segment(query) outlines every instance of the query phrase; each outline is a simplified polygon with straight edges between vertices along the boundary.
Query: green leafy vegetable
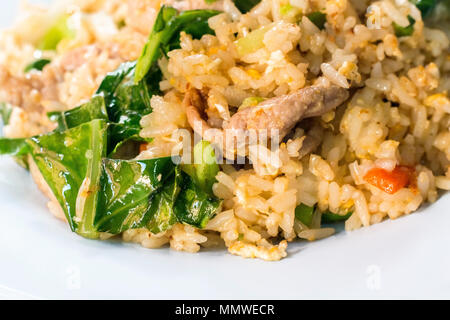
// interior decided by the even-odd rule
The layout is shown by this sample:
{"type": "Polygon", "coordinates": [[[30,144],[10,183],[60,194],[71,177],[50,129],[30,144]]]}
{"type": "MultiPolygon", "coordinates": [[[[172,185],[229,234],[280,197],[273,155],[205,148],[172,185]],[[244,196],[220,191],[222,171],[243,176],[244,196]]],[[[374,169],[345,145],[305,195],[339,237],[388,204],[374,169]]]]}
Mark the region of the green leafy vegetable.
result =
{"type": "Polygon", "coordinates": [[[50,63],[51,63],[51,60],[45,59],[39,59],[35,61],[26,66],[24,70],[25,73],[32,71],[30,70],[35,70],[42,71],[45,66],[50,63]]]}
{"type": "MultiPolygon", "coordinates": [[[[159,92],[158,88],[151,87],[143,80],[136,83],[133,80],[136,64],[135,62],[128,62],[123,64],[116,70],[110,73],[105,77],[96,94],[104,96],[108,115],[110,121],[122,125],[140,128],[139,122],[142,117],[151,112],[150,98],[154,94],[159,92]]],[[[156,81],[159,83],[160,77],[156,81]]]]}
{"type": "Polygon", "coordinates": [[[5,125],[9,124],[9,120],[12,112],[12,107],[10,104],[4,103],[0,103],[0,116],[3,123],[5,125]]]}
{"type": "Polygon", "coordinates": [[[412,35],[414,31],[415,19],[408,15],[408,19],[410,23],[407,27],[402,27],[397,24],[394,22],[393,21],[393,26],[395,34],[397,37],[401,37],[410,36],[412,35]]]}
{"type": "Polygon", "coordinates": [[[158,69],[153,73],[154,77],[150,79],[143,80],[136,84],[133,80],[136,62],[128,62],[119,66],[119,68],[112,72],[107,74],[101,84],[96,94],[89,102],[78,107],[65,112],[55,112],[49,113],[50,119],[58,123],[58,131],[63,131],[77,126],[95,119],[103,119],[108,121],[108,154],[112,155],[116,153],[123,145],[137,141],[148,141],[148,139],[144,139],[139,136],[141,128],[140,121],[144,115],[148,114],[152,111],[150,103],[151,96],[159,92],[158,86],[162,76],[158,69]]]}
{"type": "Polygon", "coordinates": [[[308,19],[312,22],[321,30],[323,30],[325,26],[326,20],[326,14],[318,11],[314,12],[313,12],[307,15],[308,19]]]}
{"type": "Polygon", "coordinates": [[[142,161],[104,160],[99,203],[95,220],[96,231],[117,234],[129,229],[140,228],[146,228],[155,234],[168,230],[177,222],[186,223],[200,228],[204,227],[217,211],[221,202],[204,191],[194,183],[190,176],[181,171],[179,166],[173,165],[172,158],[162,158],[142,161]]]}
{"type": "MultiPolygon", "coordinates": [[[[313,219],[313,215],[316,207],[311,207],[304,204],[300,204],[295,211],[295,216],[297,220],[298,220],[308,227],[312,227],[311,226],[313,219]]],[[[336,214],[329,211],[321,212],[321,223],[333,223],[345,221],[354,213],[350,209],[346,214],[340,215],[342,214],[336,214]]]]}
{"type": "MultiPolygon", "coordinates": [[[[179,46],[179,32],[184,31],[196,37],[212,32],[208,25],[208,19],[219,12],[208,10],[196,10],[179,13],[173,8],[163,7],[158,16],[154,30],[139,62],[126,62],[105,77],[95,95],[89,102],[66,112],[53,112],[48,116],[59,125],[54,132],[26,139],[0,139],[0,154],[12,154],[18,156],[30,154],[62,208],[73,231],[86,238],[98,238],[100,232],[115,234],[134,228],[146,228],[156,234],[172,227],[177,221],[203,228],[219,209],[221,201],[212,195],[212,186],[219,170],[213,148],[206,142],[202,142],[194,148],[194,164],[187,166],[174,165],[171,158],[164,158],[140,161],[105,158],[107,154],[114,156],[120,154],[119,149],[126,149],[145,140],[139,136],[141,118],[153,111],[150,103],[152,95],[159,93],[159,83],[163,76],[156,62],[161,54],[179,46]]],[[[55,49],[58,43],[70,33],[66,17],[52,27],[42,41],[41,47],[46,50],[55,49]]],[[[2,107],[2,117],[8,120],[9,114],[7,108],[2,107]]],[[[35,64],[33,68],[41,67],[35,64]]]]}
{"type": "Polygon", "coordinates": [[[333,223],[345,221],[349,219],[353,213],[353,211],[351,211],[344,215],[336,214],[329,211],[327,211],[322,213],[322,223],[333,223]]]}
{"type": "Polygon", "coordinates": [[[131,159],[136,157],[140,152],[140,147],[142,143],[148,143],[153,140],[150,138],[142,138],[139,134],[141,128],[133,127],[127,127],[123,125],[111,123],[108,128],[108,156],[112,158],[119,159],[131,159]]]}
{"type": "Polygon", "coordinates": [[[37,48],[41,50],[55,50],[60,42],[64,39],[69,39],[75,37],[75,32],[69,25],[69,15],[63,15],[56,21],[54,25],[49,28],[45,34],[40,40],[37,45],[37,48]]]}
{"type": "Polygon", "coordinates": [[[297,220],[298,220],[308,227],[311,226],[313,215],[315,208],[313,207],[308,206],[303,203],[296,207],[295,212],[295,216],[297,220]]]}
{"type": "Polygon", "coordinates": [[[248,12],[261,2],[261,0],[234,0],[234,3],[239,10],[243,13],[247,13],[248,12]]]}
{"type": "Polygon", "coordinates": [[[21,156],[25,155],[29,153],[30,149],[25,139],[12,139],[0,138],[0,155],[4,155],[21,156]]]}
{"type": "Polygon", "coordinates": [[[138,135],[141,129],[140,122],[143,116],[151,113],[152,109],[150,103],[151,97],[155,94],[159,93],[159,83],[162,78],[161,71],[155,66],[149,73],[146,78],[136,83],[133,80],[136,66],[136,62],[128,62],[123,64],[116,70],[110,73],[105,77],[100,86],[97,93],[105,98],[107,114],[111,123],[109,129],[108,154],[113,154],[126,143],[134,141],[148,141],[148,139],[143,139],[138,135]]]}
{"type": "Polygon", "coordinates": [[[179,40],[180,32],[184,31],[192,35],[197,38],[205,34],[213,34],[207,23],[209,18],[219,13],[218,11],[210,10],[192,10],[179,13],[176,9],[168,6],[162,6],[159,12],[152,31],[136,66],[135,81],[137,83],[143,80],[154,66],[157,64],[157,60],[161,57],[161,54],[167,54],[169,51],[179,47],[179,40]]]}
{"type": "Polygon", "coordinates": [[[207,193],[194,183],[194,181],[189,175],[182,173],[181,191],[175,204],[174,211],[178,220],[183,223],[191,225],[198,228],[204,228],[210,220],[215,216],[221,205],[221,201],[207,193]]]}
{"type": "MultiPolygon", "coordinates": [[[[11,155],[18,164],[25,168],[28,168],[27,156],[30,152],[30,148],[24,139],[16,139],[0,138],[0,155],[11,155]]],[[[10,104],[4,103],[0,103],[0,119],[3,123],[3,125],[8,125],[13,108],[10,104]]],[[[1,136],[2,123],[0,124],[0,136],[1,136]]]]}
{"type": "Polygon", "coordinates": [[[218,170],[212,147],[207,143],[203,142],[197,145],[195,158],[200,157],[202,161],[191,169],[192,177],[182,171],[180,166],[175,164],[171,157],[148,160],[134,161],[106,159],[107,125],[104,119],[96,119],[61,132],[57,131],[28,139],[0,139],[0,153],[7,153],[19,156],[30,153],[39,170],[61,206],[72,230],[86,238],[98,238],[100,232],[116,234],[135,228],[146,228],[154,234],[169,230],[176,222],[180,222],[203,228],[219,209],[221,201],[212,195],[211,188],[218,170]]]}
{"type": "Polygon", "coordinates": [[[63,112],[52,112],[48,114],[49,119],[59,124],[57,130],[61,132],[78,126],[96,119],[108,120],[105,104],[104,98],[101,96],[96,96],[86,103],[76,108],[63,112]]]}
{"type": "Polygon", "coordinates": [[[167,181],[162,189],[151,198],[151,205],[148,212],[150,219],[146,225],[146,228],[155,234],[168,230],[178,221],[174,211],[174,205],[180,191],[180,185],[182,177],[180,168],[176,166],[173,176],[167,181]]]}
{"type": "Polygon", "coordinates": [[[94,120],[63,132],[56,132],[28,139],[26,143],[30,146],[33,159],[62,208],[72,230],[87,238],[97,238],[98,234],[94,227],[95,210],[97,206],[99,185],[102,167],[101,159],[106,155],[106,122],[102,120],[94,120]]]}
{"type": "Polygon", "coordinates": [[[439,1],[437,0],[410,0],[408,1],[412,3],[421,11],[423,19],[424,18],[428,16],[429,16],[436,6],[439,1]]]}
{"type": "Polygon", "coordinates": [[[145,81],[141,81],[135,84],[133,80],[132,81],[134,69],[128,74],[127,74],[123,80],[113,93],[115,95],[107,95],[107,108],[110,121],[128,126],[135,126],[140,127],[139,122],[143,116],[151,112],[152,111],[150,103],[151,96],[155,93],[159,93],[159,90],[153,93],[145,81]]]}
{"type": "Polygon", "coordinates": [[[131,73],[136,66],[136,62],[126,62],[121,64],[117,69],[107,74],[101,83],[97,91],[97,94],[103,94],[108,102],[113,98],[116,90],[121,83],[125,78],[125,77],[131,73]]]}
{"type": "Polygon", "coordinates": [[[96,211],[95,226],[98,231],[117,234],[129,229],[144,227],[148,224],[152,225],[152,231],[159,227],[159,231],[163,231],[176,220],[174,214],[166,220],[163,212],[159,212],[159,219],[153,219],[158,209],[162,210],[173,207],[174,199],[171,199],[170,189],[173,188],[175,168],[171,157],[141,161],[129,161],[104,159],[99,204],[96,211]]]}
{"type": "Polygon", "coordinates": [[[199,188],[208,193],[212,195],[212,185],[216,182],[216,178],[215,178],[219,171],[219,167],[217,163],[215,153],[213,148],[208,141],[200,141],[194,148],[194,155],[193,164],[183,165],[183,170],[192,178],[194,182],[199,188]]]}

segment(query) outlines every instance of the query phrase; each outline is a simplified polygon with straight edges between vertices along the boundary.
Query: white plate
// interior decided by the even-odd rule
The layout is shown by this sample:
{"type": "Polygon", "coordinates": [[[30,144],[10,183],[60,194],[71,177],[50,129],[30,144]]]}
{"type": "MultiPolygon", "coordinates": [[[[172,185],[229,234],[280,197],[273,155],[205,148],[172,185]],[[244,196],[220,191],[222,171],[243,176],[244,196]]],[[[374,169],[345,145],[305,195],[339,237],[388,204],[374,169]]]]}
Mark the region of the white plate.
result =
{"type": "MultiPolygon", "coordinates": [[[[0,298],[88,298],[209,299],[247,299],[378,298],[450,298],[450,231],[450,195],[445,195],[436,203],[418,213],[393,221],[389,221],[350,233],[341,232],[330,238],[314,243],[299,242],[289,245],[287,258],[279,262],[265,262],[258,260],[247,260],[230,255],[221,249],[193,254],[175,252],[166,248],[155,250],[148,250],[136,245],[112,241],[102,242],[83,239],[70,232],[66,225],[53,217],[46,208],[46,200],[37,189],[27,172],[7,157],[0,159],[0,298]]],[[[4,0],[0,6],[0,21],[4,24],[11,21],[17,1],[4,0]]]]}
{"type": "Polygon", "coordinates": [[[168,249],[148,250],[136,245],[112,241],[103,242],[83,239],[70,232],[66,225],[53,217],[46,208],[46,200],[35,187],[27,171],[17,166],[11,159],[3,158],[0,162],[0,296],[34,297],[41,298],[189,298],[193,299],[264,298],[268,299],[297,298],[450,298],[450,258],[449,254],[450,196],[446,196],[422,212],[393,221],[389,221],[350,233],[341,232],[331,238],[313,243],[300,242],[289,245],[289,257],[279,262],[265,262],[257,260],[247,260],[227,254],[225,250],[219,249],[196,254],[180,253],[168,249]]]}

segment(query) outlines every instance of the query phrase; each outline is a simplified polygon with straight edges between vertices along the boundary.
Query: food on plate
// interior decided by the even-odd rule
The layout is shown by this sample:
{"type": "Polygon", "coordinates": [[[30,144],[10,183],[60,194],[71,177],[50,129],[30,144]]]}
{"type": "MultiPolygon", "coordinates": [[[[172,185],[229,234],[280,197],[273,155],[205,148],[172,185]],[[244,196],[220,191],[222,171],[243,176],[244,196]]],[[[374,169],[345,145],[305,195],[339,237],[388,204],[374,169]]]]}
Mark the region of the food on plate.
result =
{"type": "Polygon", "coordinates": [[[29,171],[41,191],[49,198],[48,209],[74,232],[84,238],[105,240],[115,236],[151,249],[168,245],[178,251],[197,252],[202,248],[226,246],[231,254],[274,261],[286,257],[288,243],[297,239],[318,240],[334,235],[336,223],[344,223],[348,232],[417,211],[423,203],[435,202],[443,192],[450,189],[450,1],[398,0],[315,0],[63,0],[46,7],[26,3],[16,24],[0,33],[0,114],[4,123],[0,154],[10,155],[29,171]]]}

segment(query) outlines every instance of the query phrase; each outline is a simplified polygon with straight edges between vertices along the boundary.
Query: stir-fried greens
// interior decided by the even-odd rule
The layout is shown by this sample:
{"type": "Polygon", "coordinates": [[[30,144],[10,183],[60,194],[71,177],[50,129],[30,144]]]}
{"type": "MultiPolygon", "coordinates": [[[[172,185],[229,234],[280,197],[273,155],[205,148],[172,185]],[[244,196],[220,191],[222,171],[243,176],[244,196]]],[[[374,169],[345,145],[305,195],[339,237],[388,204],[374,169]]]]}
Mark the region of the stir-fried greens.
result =
{"type": "Polygon", "coordinates": [[[96,233],[93,227],[93,222],[99,194],[98,189],[101,173],[101,162],[106,153],[106,122],[102,120],[94,120],[62,132],[55,131],[49,134],[27,139],[26,143],[30,146],[30,152],[33,159],[62,208],[72,230],[86,237],[95,238],[96,233]]]}
{"type": "Polygon", "coordinates": [[[0,103],[0,118],[5,125],[9,123],[9,120],[12,112],[12,108],[10,104],[4,103],[0,103]]]}
{"type": "Polygon", "coordinates": [[[329,210],[322,212],[315,207],[308,206],[303,203],[296,207],[295,214],[295,218],[303,224],[309,228],[311,228],[313,223],[313,216],[317,213],[320,217],[319,224],[317,227],[321,224],[330,224],[345,221],[350,218],[353,213],[353,210],[349,209],[339,213],[334,213],[329,210]]]}
{"type": "MultiPolygon", "coordinates": [[[[36,165],[61,207],[73,231],[86,238],[98,238],[101,233],[118,234],[130,229],[145,228],[156,234],[168,230],[177,222],[203,228],[219,209],[222,202],[212,194],[212,186],[219,170],[213,148],[204,140],[194,147],[194,164],[177,164],[179,159],[169,157],[147,160],[131,160],[137,153],[122,155],[118,151],[124,144],[149,141],[139,136],[141,118],[152,112],[151,97],[158,93],[162,74],[157,62],[161,56],[179,45],[179,32],[184,31],[198,37],[212,32],[207,23],[208,18],[219,12],[208,10],[196,10],[179,13],[176,9],[163,6],[160,12],[153,31],[138,63],[126,62],[105,77],[92,99],[86,103],[68,111],[48,113],[49,118],[58,125],[54,132],[24,139],[0,139],[0,154],[8,154],[18,157],[28,156],[36,165]]],[[[50,30],[53,35],[43,42],[46,49],[53,49],[61,37],[63,28],[67,21],[60,21],[50,30]]],[[[7,124],[11,111],[10,105],[2,104],[0,109],[3,121],[7,124]]],[[[42,69],[45,62],[30,65],[29,69],[42,69]]]]}
{"type": "Polygon", "coordinates": [[[393,26],[394,30],[397,37],[411,36],[413,34],[414,30],[414,26],[416,21],[410,16],[408,16],[409,25],[405,27],[402,27],[397,24],[394,21],[393,26]]]}
{"type": "Polygon", "coordinates": [[[431,13],[436,6],[439,1],[440,0],[410,0],[408,1],[416,5],[417,8],[421,11],[422,15],[424,18],[431,14],[431,13]]]}
{"type": "Polygon", "coordinates": [[[213,32],[208,25],[208,19],[221,12],[212,10],[192,10],[179,13],[176,9],[167,6],[163,6],[158,14],[148,41],[145,46],[142,54],[137,63],[135,75],[136,84],[144,79],[155,65],[162,54],[166,54],[170,51],[179,47],[179,38],[182,31],[192,35],[195,38],[199,38],[205,34],[212,34],[213,32]]]}
{"type": "Polygon", "coordinates": [[[50,63],[51,63],[51,60],[47,59],[38,59],[27,65],[24,70],[25,73],[29,72],[33,70],[42,71],[44,67],[50,63]]]}

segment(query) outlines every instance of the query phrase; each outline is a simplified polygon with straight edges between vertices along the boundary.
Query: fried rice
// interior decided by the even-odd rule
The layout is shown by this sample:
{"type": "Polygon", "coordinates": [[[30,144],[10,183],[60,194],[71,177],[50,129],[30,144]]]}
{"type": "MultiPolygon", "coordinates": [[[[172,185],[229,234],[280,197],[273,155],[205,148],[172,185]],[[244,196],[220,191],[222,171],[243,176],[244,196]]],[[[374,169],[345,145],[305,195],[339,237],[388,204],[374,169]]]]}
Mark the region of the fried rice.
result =
{"type": "MultiPolygon", "coordinates": [[[[19,18],[14,25],[0,34],[0,101],[13,106],[9,121],[2,131],[7,138],[23,138],[51,131],[56,127],[47,116],[48,112],[69,110],[87,101],[93,96],[106,75],[124,62],[137,60],[140,56],[161,6],[168,5],[182,11],[196,9],[214,9],[222,12],[208,19],[208,25],[214,32],[198,38],[181,31],[179,47],[170,51],[157,62],[164,76],[159,84],[161,94],[151,96],[152,112],[142,117],[140,137],[152,140],[142,145],[137,159],[142,160],[171,156],[180,143],[177,133],[181,128],[193,132],[183,101],[191,89],[203,94],[206,115],[209,124],[226,123],[246,104],[282,97],[312,86],[335,86],[348,91],[351,97],[335,109],[299,122],[280,142],[275,151],[265,146],[249,147],[245,165],[221,164],[212,191],[222,202],[221,208],[203,229],[179,222],[168,230],[155,234],[146,228],[128,229],[120,235],[124,241],[138,243],[147,248],[157,248],[167,245],[178,251],[197,252],[203,248],[225,245],[231,254],[273,261],[286,257],[288,243],[300,239],[312,241],[328,237],[335,233],[334,225],[323,221],[324,214],[345,221],[345,230],[350,231],[413,213],[423,204],[437,201],[442,192],[450,189],[450,32],[447,16],[424,19],[414,1],[389,0],[373,1],[339,0],[262,0],[248,12],[242,13],[231,0],[218,0],[210,4],[200,0],[72,0],[56,2],[48,7],[24,4],[19,18]],[[46,31],[60,15],[68,15],[75,36],[60,41],[54,50],[39,50],[38,43],[46,31]],[[310,128],[317,128],[318,140],[307,154],[301,154],[310,128]],[[41,70],[23,73],[30,61],[43,57],[52,61],[41,70]],[[404,177],[403,171],[408,173],[405,183],[392,182],[396,190],[385,188],[395,172],[404,177]],[[310,220],[301,218],[301,208],[311,208],[310,220]],[[311,13],[322,13],[326,19],[321,26],[311,13]],[[399,36],[398,29],[412,27],[411,35],[399,36]]],[[[50,200],[48,208],[56,217],[67,220],[52,192],[41,183],[50,200]]],[[[43,179],[32,163],[29,168],[38,184],[43,179]]],[[[443,0],[435,10],[445,10],[443,0]]]]}

